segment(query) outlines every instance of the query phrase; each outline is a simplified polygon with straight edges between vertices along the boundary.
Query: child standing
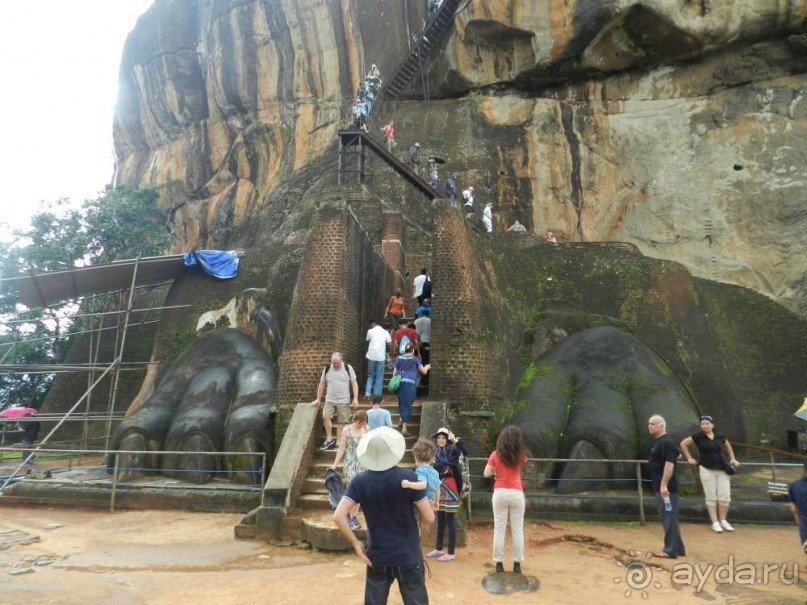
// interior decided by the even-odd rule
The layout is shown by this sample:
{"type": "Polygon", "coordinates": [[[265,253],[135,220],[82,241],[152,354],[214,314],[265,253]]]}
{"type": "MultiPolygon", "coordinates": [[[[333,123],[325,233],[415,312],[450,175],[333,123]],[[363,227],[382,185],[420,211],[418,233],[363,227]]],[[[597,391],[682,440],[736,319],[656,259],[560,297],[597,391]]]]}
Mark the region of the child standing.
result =
{"type": "Polygon", "coordinates": [[[434,446],[431,442],[424,439],[419,439],[412,448],[413,456],[417,465],[416,472],[418,481],[414,482],[404,479],[401,483],[401,487],[405,489],[426,490],[427,497],[432,505],[433,510],[438,510],[440,487],[440,478],[438,473],[432,465],[434,458],[435,450],[434,446]]]}
{"type": "Polygon", "coordinates": [[[368,429],[372,430],[382,426],[392,427],[391,413],[387,410],[380,407],[383,400],[383,395],[374,395],[372,398],[372,408],[367,412],[368,420],[368,429]]]}

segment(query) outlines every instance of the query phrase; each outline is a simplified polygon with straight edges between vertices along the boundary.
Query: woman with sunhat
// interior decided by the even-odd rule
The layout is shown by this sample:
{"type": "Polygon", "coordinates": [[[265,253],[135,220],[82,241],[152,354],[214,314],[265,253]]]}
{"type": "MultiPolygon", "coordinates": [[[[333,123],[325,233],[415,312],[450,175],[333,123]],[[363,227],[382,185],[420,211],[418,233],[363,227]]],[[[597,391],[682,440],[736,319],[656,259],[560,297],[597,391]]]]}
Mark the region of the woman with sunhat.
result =
{"type": "Polygon", "coordinates": [[[740,463],[736,459],[730,443],[724,436],[715,433],[715,424],[712,416],[704,415],[700,417],[700,431],[684,439],[680,444],[681,451],[690,465],[699,465],[699,474],[703,486],[707,510],[712,524],[712,530],[718,533],[735,531],[726,519],[730,501],[730,480],[726,469],[730,470],[739,467],[740,463]],[[692,457],[689,450],[693,444],[698,448],[699,461],[692,457]],[[723,460],[724,451],[728,458],[727,462],[723,460]]]}

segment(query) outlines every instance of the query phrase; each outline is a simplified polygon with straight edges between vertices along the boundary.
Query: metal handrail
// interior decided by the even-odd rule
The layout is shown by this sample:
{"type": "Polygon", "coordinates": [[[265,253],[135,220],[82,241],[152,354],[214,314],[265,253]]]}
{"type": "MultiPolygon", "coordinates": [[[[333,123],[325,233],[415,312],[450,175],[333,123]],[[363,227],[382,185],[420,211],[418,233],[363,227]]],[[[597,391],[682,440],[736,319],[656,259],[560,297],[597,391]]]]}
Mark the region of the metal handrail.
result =
{"type": "MultiPolygon", "coordinates": [[[[257,456],[261,458],[260,477],[264,477],[266,472],[267,452],[228,452],[224,451],[208,452],[169,450],[115,450],[106,448],[93,450],[87,449],[53,449],[37,450],[41,453],[71,454],[84,455],[90,454],[99,457],[107,457],[114,454],[111,491],[110,490],[110,511],[114,511],[118,480],[118,472],[120,468],[119,459],[120,455],[140,454],[157,455],[186,455],[193,454],[217,456],[257,456]]],[[[19,470],[19,466],[12,475],[8,477],[0,490],[0,498],[5,488],[16,475],[19,470]]],[[[0,447],[0,452],[28,451],[28,448],[22,448],[0,447]]],[[[259,484],[261,507],[264,502],[264,493],[263,486],[259,484]]],[[[214,487],[196,486],[196,489],[217,489],[214,487]]],[[[34,455],[33,451],[27,456],[23,465],[34,455]]],[[[163,469],[152,469],[156,471],[163,469]]],[[[152,487],[163,487],[157,485],[152,487]]]]}
{"type": "MultiPolygon", "coordinates": [[[[646,521],[644,502],[644,485],[650,481],[642,477],[642,465],[649,464],[647,459],[592,459],[544,458],[527,458],[525,464],[532,463],[597,463],[620,464],[631,464],[635,466],[635,478],[624,478],[625,481],[636,481],[636,489],[640,523],[645,525],[646,521]]],[[[742,467],[771,467],[773,480],[776,481],[774,466],[790,468],[801,468],[803,463],[743,462],[742,467]]],[[[466,457],[469,463],[487,462],[488,458],[483,457],[466,457]]],[[[686,460],[680,459],[676,463],[690,466],[686,460]]],[[[613,481],[613,480],[598,478],[597,481],[613,481]]],[[[557,481],[557,479],[541,478],[542,480],[557,481]]],[[[482,475],[470,475],[476,479],[482,475]]],[[[580,478],[574,478],[575,481],[580,481],[580,478]]]]}

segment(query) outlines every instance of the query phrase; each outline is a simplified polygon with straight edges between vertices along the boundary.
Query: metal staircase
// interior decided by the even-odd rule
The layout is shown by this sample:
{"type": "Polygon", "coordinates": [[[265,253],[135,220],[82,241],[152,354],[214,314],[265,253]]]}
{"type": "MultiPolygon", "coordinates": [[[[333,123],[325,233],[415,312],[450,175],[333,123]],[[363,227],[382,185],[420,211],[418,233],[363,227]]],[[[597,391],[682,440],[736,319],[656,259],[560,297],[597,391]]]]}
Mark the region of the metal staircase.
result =
{"type": "Polygon", "coordinates": [[[422,34],[412,46],[410,53],[398,66],[379,94],[377,104],[387,95],[393,98],[399,98],[405,90],[415,74],[419,73],[425,60],[427,61],[433,50],[439,47],[453,23],[455,13],[462,0],[444,0],[439,10],[431,15],[422,34]]]}
{"type": "Polygon", "coordinates": [[[340,144],[338,159],[338,185],[345,184],[349,172],[357,172],[359,183],[363,183],[365,178],[365,150],[368,149],[372,151],[383,161],[423,194],[431,200],[439,197],[438,192],[431,188],[429,184],[391,153],[387,151],[386,147],[361,130],[340,130],[338,133],[340,144]],[[351,161],[349,155],[356,154],[358,157],[351,161]],[[357,164],[355,169],[350,167],[357,164]]]}

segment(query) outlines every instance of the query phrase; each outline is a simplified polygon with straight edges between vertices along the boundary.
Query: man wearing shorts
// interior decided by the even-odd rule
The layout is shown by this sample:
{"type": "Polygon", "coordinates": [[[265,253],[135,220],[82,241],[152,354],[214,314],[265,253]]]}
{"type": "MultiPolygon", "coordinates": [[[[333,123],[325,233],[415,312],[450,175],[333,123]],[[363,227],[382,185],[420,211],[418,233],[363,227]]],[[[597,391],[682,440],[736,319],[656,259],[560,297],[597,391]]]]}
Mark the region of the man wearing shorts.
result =
{"type": "Polygon", "coordinates": [[[344,364],[341,353],[335,352],[332,356],[330,365],[323,370],[317,391],[317,398],[311,403],[311,407],[318,407],[322,399],[323,393],[326,392],[322,415],[324,428],[326,437],[319,449],[323,450],[334,449],[339,441],[343,427],[350,422],[351,411],[350,407],[358,407],[358,387],[357,380],[354,370],[349,364],[344,364]],[[335,414],[337,430],[334,439],[333,434],[333,418],[335,414]]]}

